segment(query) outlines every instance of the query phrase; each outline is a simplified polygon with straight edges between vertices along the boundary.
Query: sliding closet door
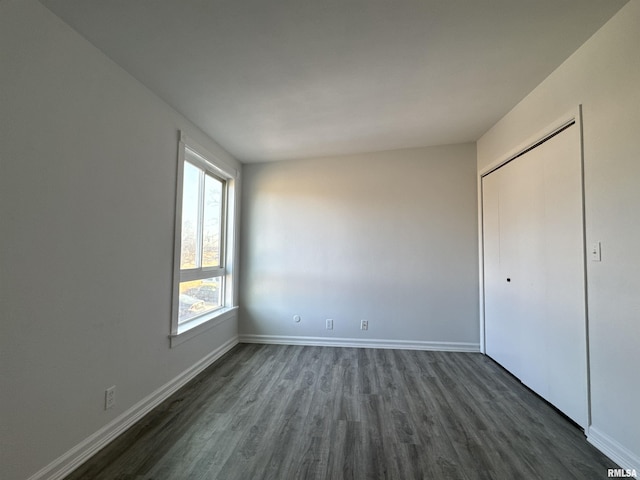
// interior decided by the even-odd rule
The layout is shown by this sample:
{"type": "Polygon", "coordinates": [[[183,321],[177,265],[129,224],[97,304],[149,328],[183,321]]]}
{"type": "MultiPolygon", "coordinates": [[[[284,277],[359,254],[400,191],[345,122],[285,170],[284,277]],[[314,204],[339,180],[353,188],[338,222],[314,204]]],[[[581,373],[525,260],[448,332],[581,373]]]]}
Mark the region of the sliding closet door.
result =
{"type": "Polygon", "coordinates": [[[588,421],[588,392],[587,337],[585,285],[585,257],[583,237],[582,170],[580,156],[580,138],[578,126],[574,126],[536,148],[543,162],[544,184],[545,226],[544,230],[545,266],[545,308],[541,315],[544,320],[546,335],[545,339],[548,373],[549,400],[557,407],[580,425],[586,428],[588,421]]]}
{"type": "Polygon", "coordinates": [[[505,222],[500,219],[506,213],[501,210],[501,204],[506,203],[503,198],[507,197],[505,176],[506,167],[503,168],[487,176],[482,179],[483,208],[484,252],[485,317],[491,321],[485,321],[485,346],[487,354],[515,375],[520,377],[521,359],[519,342],[521,327],[521,322],[514,296],[509,295],[510,279],[510,269],[506,266],[508,256],[507,251],[501,239],[507,235],[502,227],[505,222]]]}
{"type": "Polygon", "coordinates": [[[544,220],[544,204],[540,201],[543,190],[543,175],[533,151],[527,157],[522,157],[506,165],[502,172],[500,213],[501,221],[500,235],[504,282],[507,290],[506,296],[514,306],[512,311],[518,325],[517,337],[513,338],[522,367],[516,374],[525,384],[542,396],[547,396],[546,370],[539,365],[545,361],[544,342],[544,330],[541,326],[540,307],[544,302],[544,269],[543,236],[539,234],[543,230],[544,220]]]}
{"type": "Polygon", "coordinates": [[[552,403],[583,427],[587,425],[587,369],[582,227],[582,193],[579,131],[575,124],[534,149],[515,159],[482,179],[485,305],[485,342],[487,354],[507,368],[525,384],[552,403]]]}

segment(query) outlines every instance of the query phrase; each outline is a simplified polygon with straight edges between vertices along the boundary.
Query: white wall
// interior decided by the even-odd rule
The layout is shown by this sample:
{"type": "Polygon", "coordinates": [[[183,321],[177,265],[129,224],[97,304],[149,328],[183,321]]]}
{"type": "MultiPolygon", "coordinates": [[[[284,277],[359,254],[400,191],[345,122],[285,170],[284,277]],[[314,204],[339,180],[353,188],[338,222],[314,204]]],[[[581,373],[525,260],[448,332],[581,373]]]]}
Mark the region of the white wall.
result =
{"type": "Polygon", "coordinates": [[[24,479],[46,466],[164,384],[237,335],[236,319],[173,348],[169,348],[175,181],[179,128],[226,161],[240,167],[229,155],[34,0],[0,2],[0,364],[1,374],[0,401],[0,476],[3,480],[24,479]],[[117,385],[117,405],[113,410],[103,411],[104,388],[117,385]]]}
{"type": "Polygon", "coordinates": [[[587,243],[602,241],[602,263],[587,262],[591,379],[592,425],[588,438],[629,468],[634,467],[640,471],[640,380],[638,354],[640,335],[640,146],[638,139],[640,131],[640,0],[632,0],[623,9],[538,87],[478,141],[478,170],[482,169],[577,105],[583,104],[585,184],[587,243]]]}
{"type": "Polygon", "coordinates": [[[240,339],[270,340],[265,335],[289,342],[294,337],[322,337],[318,343],[342,342],[346,339],[365,344],[381,338],[388,345],[404,341],[419,347],[434,346],[479,349],[477,255],[475,159],[475,144],[466,144],[329,158],[245,165],[242,220],[240,312],[240,339]],[[369,320],[369,330],[363,333],[359,328],[361,319],[369,320]],[[334,319],[334,331],[325,330],[326,318],[334,319]],[[299,325],[292,321],[294,313],[303,317],[299,325]]]}

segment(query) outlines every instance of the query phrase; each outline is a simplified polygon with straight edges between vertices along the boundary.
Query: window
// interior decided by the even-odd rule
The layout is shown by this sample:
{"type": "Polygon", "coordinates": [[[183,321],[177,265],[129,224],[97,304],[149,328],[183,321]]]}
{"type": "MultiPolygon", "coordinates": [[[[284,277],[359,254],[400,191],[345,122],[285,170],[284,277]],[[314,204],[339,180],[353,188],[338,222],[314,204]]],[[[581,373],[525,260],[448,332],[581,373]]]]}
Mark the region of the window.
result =
{"type": "Polygon", "coordinates": [[[211,326],[211,320],[224,319],[224,314],[233,309],[232,280],[231,276],[233,225],[233,188],[237,173],[234,169],[227,167],[183,136],[180,142],[180,150],[176,213],[176,249],[174,260],[174,292],[172,330],[172,338],[198,327],[211,326]]]}

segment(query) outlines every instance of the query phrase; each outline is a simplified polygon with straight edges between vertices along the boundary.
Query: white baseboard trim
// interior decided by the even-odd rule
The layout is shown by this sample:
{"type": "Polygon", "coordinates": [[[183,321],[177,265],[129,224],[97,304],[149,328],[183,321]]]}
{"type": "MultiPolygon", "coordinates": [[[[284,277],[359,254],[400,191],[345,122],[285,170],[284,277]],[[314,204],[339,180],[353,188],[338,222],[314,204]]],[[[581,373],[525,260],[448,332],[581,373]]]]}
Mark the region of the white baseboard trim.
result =
{"type": "Polygon", "coordinates": [[[416,341],[371,339],[295,336],[257,335],[247,334],[243,334],[239,336],[239,343],[253,343],[270,344],[293,345],[317,346],[352,347],[364,348],[397,349],[433,351],[472,352],[480,352],[480,343],[446,342],[416,341]]]}
{"type": "Polygon", "coordinates": [[[599,450],[624,469],[635,470],[640,473],[640,457],[632,452],[612,438],[593,427],[589,427],[587,437],[588,442],[595,446],[599,450]]]}
{"type": "Polygon", "coordinates": [[[69,474],[104,447],[123,433],[170,396],[239,343],[238,337],[233,337],[176,377],[146,397],[99,430],[55,460],[31,476],[28,480],[59,480],[69,474]]]}

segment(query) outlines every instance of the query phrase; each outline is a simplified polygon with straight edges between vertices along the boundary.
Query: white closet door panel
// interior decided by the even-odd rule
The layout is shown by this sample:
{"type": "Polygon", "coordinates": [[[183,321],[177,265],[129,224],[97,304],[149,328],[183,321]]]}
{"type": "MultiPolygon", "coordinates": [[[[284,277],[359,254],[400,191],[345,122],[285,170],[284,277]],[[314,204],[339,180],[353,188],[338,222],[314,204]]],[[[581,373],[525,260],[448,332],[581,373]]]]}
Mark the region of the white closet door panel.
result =
{"type": "Polygon", "coordinates": [[[514,298],[515,307],[512,313],[518,317],[519,329],[517,342],[522,361],[518,376],[523,383],[545,398],[548,393],[548,383],[546,370],[539,367],[544,364],[546,356],[545,329],[540,327],[543,322],[545,295],[545,275],[543,266],[545,262],[545,249],[543,232],[545,221],[545,212],[544,203],[541,199],[544,192],[544,177],[541,165],[542,160],[538,151],[534,150],[516,159],[506,166],[508,175],[502,189],[508,193],[506,203],[500,205],[505,220],[501,225],[501,232],[509,257],[510,296],[514,298]]]}
{"type": "Polygon", "coordinates": [[[485,343],[486,353],[503,366],[517,376],[520,369],[520,349],[514,339],[519,337],[520,328],[516,323],[518,319],[514,314],[513,300],[509,294],[503,265],[504,259],[501,253],[501,215],[500,206],[502,177],[504,173],[502,169],[482,178],[483,208],[484,275],[485,301],[485,343]]]}
{"type": "Polygon", "coordinates": [[[544,315],[546,335],[546,361],[549,389],[547,399],[581,426],[586,427],[588,422],[587,357],[582,200],[582,181],[579,130],[574,126],[538,147],[543,166],[545,190],[543,195],[545,210],[544,240],[545,244],[545,308],[544,315]]]}

